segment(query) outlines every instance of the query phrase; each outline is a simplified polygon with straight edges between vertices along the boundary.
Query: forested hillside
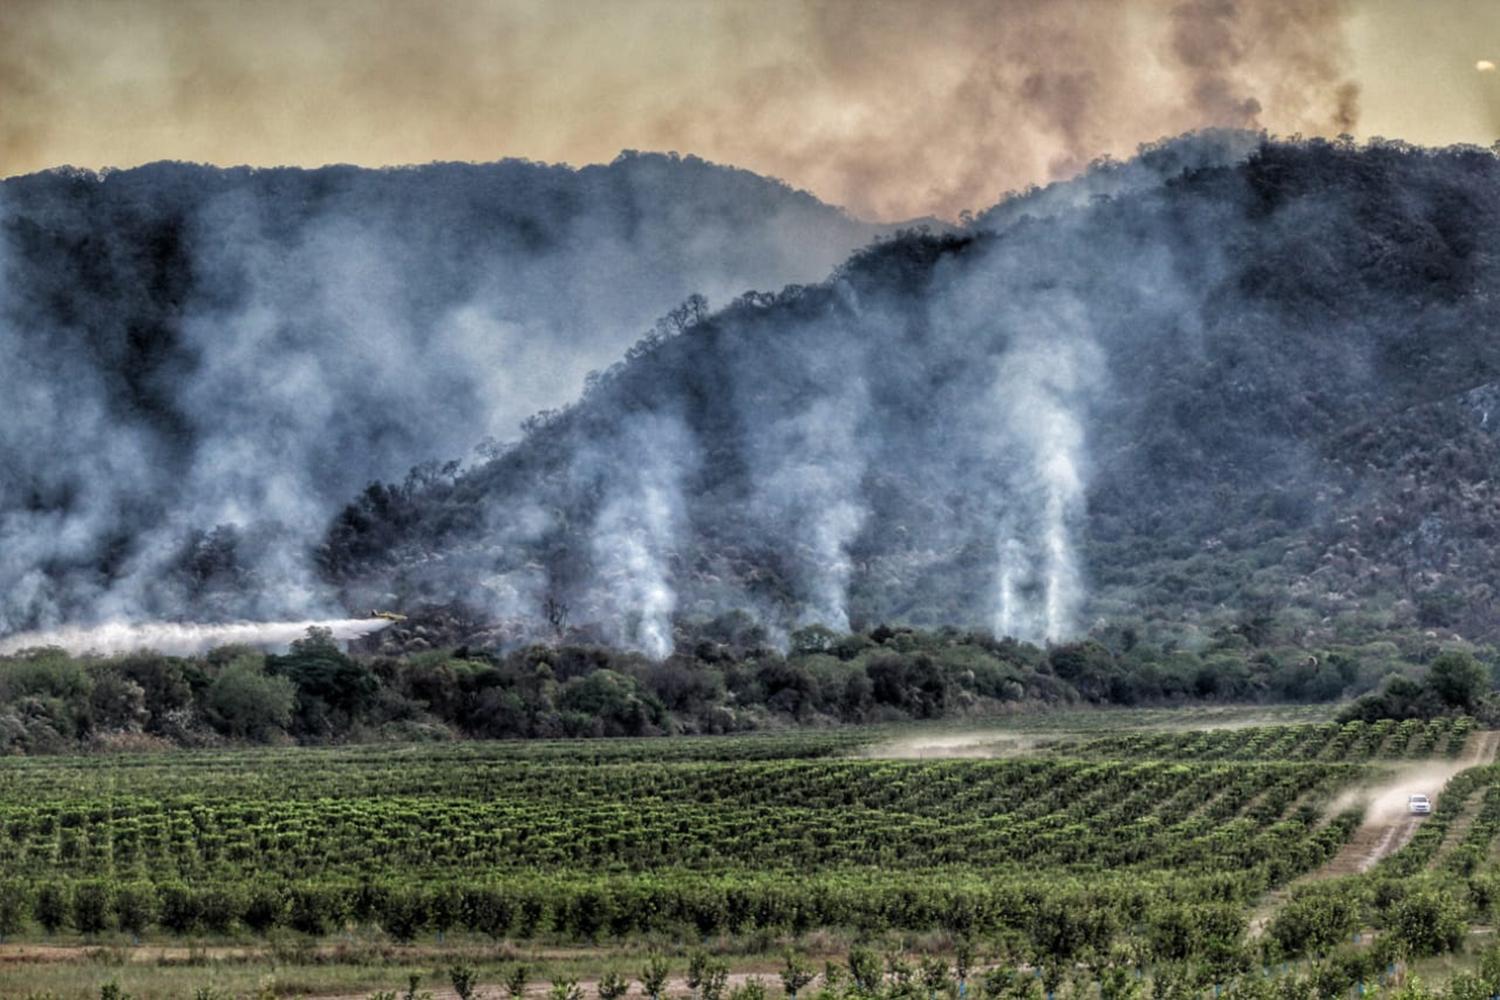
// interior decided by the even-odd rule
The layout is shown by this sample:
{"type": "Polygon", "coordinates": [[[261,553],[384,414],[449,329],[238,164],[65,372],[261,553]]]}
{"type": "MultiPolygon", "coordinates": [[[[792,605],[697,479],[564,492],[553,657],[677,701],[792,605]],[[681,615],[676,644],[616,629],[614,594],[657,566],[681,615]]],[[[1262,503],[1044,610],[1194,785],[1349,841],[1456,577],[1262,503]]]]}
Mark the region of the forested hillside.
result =
{"type": "Polygon", "coordinates": [[[799,626],[954,625],[1035,639],[1130,633],[1166,644],[1374,642],[1392,630],[1491,639],[1497,559],[1495,466],[1500,370],[1496,288],[1500,163],[1489,150],[1263,140],[1244,156],[1181,157],[1182,144],[1165,144],[1131,165],[1103,164],[1076,186],[1014,198],[955,234],[908,233],[855,254],[828,282],[748,295],[712,314],[690,301],[597,379],[577,404],[536,417],[522,441],[469,470],[425,470],[401,484],[371,486],[336,519],[319,554],[323,572],[355,606],[462,602],[515,637],[592,638],[664,656],[685,624],[742,609],[783,637],[799,626]],[[1128,176],[1155,177],[1151,183],[1100,183],[1128,176]]]}

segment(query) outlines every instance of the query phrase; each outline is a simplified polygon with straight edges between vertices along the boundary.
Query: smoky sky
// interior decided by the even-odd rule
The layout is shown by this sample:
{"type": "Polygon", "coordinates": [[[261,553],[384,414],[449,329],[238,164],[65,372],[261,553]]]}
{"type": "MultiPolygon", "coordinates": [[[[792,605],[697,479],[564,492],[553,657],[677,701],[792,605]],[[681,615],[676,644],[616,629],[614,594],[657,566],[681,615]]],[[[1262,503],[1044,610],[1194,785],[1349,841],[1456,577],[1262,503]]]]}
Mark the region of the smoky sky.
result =
{"type": "Polygon", "coordinates": [[[1010,190],[1071,175],[1098,155],[1127,156],[1141,143],[1204,126],[1264,128],[1282,134],[1384,133],[1398,138],[1491,141],[1493,103],[1476,89],[1500,86],[1472,72],[1494,18],[1466,0],[1419,5],[1438,31],[1412,30],[1410,6],[1377,0],[976,0],[630,0],[452,0],[430,5],[399,0],[7,0],[0,8],[0,173],[13,174],[57,165],[124,166],[165,158],[224,164],[383,164],[521,157],[576,163],[608,161],[621,149],[678,149],[774,175],[866,217],[887,220],[982,209],[1010,190]],[[1417,59],[1426,38],[1438,38],[1444,59],[1467,74],[1433,101],[1431,67],[1417,59]],[[1401,136],[1386,125],[1416,130],[1447,121],[1447,133],[1401,136]]]}

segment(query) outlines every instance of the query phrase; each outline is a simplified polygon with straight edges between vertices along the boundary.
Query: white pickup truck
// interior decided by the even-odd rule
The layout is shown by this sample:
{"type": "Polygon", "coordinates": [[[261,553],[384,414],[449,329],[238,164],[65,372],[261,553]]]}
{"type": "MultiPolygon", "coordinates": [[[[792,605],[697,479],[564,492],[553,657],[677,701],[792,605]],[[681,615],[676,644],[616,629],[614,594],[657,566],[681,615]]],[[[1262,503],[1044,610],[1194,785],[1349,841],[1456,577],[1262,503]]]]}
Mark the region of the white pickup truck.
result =
{"type": "Polygon", "coordinates": [[[1427,796],[1422,794],[1413,794],[1408,796],[1408,807],[1409,813],[1416,815],[1424,815],[1431,813],[1431,803],[1427,796]]]}

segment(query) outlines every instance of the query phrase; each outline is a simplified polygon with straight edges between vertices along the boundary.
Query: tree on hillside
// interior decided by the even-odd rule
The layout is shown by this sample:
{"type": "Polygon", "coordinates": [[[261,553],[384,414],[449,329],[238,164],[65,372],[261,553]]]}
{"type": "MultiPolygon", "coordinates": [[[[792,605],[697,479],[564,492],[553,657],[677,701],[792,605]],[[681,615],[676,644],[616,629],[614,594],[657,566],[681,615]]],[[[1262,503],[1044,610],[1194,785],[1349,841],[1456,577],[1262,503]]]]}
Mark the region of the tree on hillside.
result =
{"type": "Polygon", "coordinates": [[[1427,684],[1446,705],[1465,711],[1473,711],[1489,687],[1486,669],[1468,652],[1454,651],[1440,654],[1430,665],[1427,676],[1427,684]]]}

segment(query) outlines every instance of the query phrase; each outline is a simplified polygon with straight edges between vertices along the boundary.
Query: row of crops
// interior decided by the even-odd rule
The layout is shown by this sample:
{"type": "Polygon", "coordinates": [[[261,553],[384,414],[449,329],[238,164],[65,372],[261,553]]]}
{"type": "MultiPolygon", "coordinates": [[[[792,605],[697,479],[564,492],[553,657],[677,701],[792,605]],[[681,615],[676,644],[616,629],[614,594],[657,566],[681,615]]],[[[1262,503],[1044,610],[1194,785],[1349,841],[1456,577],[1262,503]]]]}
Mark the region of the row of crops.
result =
{"type": "Polygon", "coordinates": [[[332,748],[258,748],[252,747],[172,753],[120,754],[107,758],[40,755],[5,761],[6,774],[21,776],[34,783],[46,781],[49,775],[65,789],[70,775],[104,768],[112,780],[157,782],[164,767],[177,779],[217,781],[225,775],[266,773],[285,764],[290,772],[325,781],[330,772],[375,772],[387,778],[395,768],[414,768],[418,774],[442,773],[454,768],[525,762],[585,765],[692,761],[721,762],[819,759],[848,756],[880,738],[880,729],[845,727],[822,730],[769,731],[723,736],[677,736],[670,738],[559,740],[494,740],[430,744],[417,747],[374,744],[332,748]]]}
{"type": "Polygon", "coordinates": [[[1076,753],[1089,756],[1200,760],[1254,760],[1346,762],[1443,757],[1458,758],[1476,725],[1471,717],[1454,718],[1365,721],[1303,725],[1271,725],[1217,730],[1120,734],[1088,741],[1076,748],[1076,753]]]}
{"type": "Polygon", "coordinates": [[[355,926],[379,928],[401,941],[426,933],[469,933],[500,939],[562,938],[575,941],[600,941],[648,934],[690,937],[758,931],[797,933],[831,925],[869,933],[894,929],[941,928],[957,934],[1023,941],[1030,953],[1065,958],[1088,950],[1102,954],[1121,941],[1154,942],[1162,958],[1188,958],[1211,940],[1234,941],[1246,931],[1244,902],[1262,887],[1240,873],[1194,879],[1162,875],[1137,878],[1037,877],[1000,881],[962,875],[936,879],[868,874],[800,879],[744,875],[692,879],[672,876],[619,879],[541,878],[431,883],[400,879],[345,883],[255,881],[213,886],[104,880],[0,881],[0,933],[11,934],[34,927],[51,934],[59,931],[194,934],[267,933],[280,927],[316,936],[355,926]]]}
{"type": "Polygon", "coordinates": [[[173,777],[111,781],[104,772],[78,772],[73,794],[11,795],[0,801],[0,869],[13,874],[234,880],[244,874],[342,879],[384,869],[435,879],[458,873],[565,872],[637,873],[663,870],[803,872],[830,869],[1163,869],[1197,872],[1267,866],[1278,872],[1302,866],[1316,846],[1322,803],[1360,773],[1352,765],[1095,761],[1038,757],[1012,760],[891,761],[837,760],[577,766],[520,762],[447,774],[419,794],[400,767],[380,793],[366,786],[373,776],[333,771],[316,780],[289,767],[283,775],[243,776],[224,787],[183,792],[173,777]]]}

